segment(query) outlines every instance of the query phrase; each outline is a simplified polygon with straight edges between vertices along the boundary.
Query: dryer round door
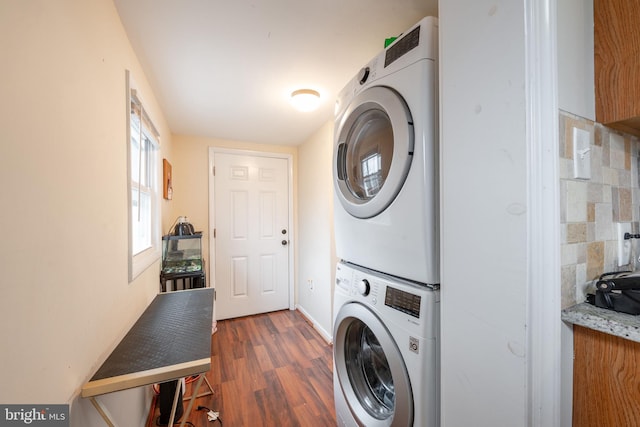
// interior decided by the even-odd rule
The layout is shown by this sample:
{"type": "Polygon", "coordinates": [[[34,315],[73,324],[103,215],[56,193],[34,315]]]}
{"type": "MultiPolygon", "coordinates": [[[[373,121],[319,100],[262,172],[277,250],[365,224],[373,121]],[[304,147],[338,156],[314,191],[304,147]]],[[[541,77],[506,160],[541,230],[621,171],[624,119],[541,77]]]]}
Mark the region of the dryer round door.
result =
{"type": "Polygon", "coordinates": [[[336,318],[334,329],[334,355],[335,367],[341,390],[354,417],[360,424],[369,427],[380,427],[384,426],[403,427],[413,426],[413,397],[409,377],[403,358],[392,336],[379,318],[370,310],[360,303],[350,303],[342,306],[336,318]]]}
{"type": "Polygon", "coordinates": [[[334,179],[339,200],[346,211],[356,218],[368,218],[376,216],[387,208],[399,193],[409,172],[414,150],[414,131],[411,113],[404,99],[391,88],[379,86],[366,89],[355,97],[347,108],[337,128],[334,155],[334,179]]]}

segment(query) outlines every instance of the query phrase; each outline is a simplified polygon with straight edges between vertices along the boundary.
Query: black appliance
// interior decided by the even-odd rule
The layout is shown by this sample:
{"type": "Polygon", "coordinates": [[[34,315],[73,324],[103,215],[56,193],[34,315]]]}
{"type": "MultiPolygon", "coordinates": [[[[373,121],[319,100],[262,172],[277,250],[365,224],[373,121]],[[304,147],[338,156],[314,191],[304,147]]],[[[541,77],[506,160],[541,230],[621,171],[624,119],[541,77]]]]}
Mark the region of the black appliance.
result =
{"type": "Polygon", "coordinates": [[[602,274],[596,284],[596,291],[594,299],[595,306],[620,312],[635,315],[640,314],[640,272],[615,272],[602,274]]]}
{"type": "Polygon", "coordinates": [[[187,221],[187,217],[179,217],[178,222],[175,226],[173,235],[180,236],[194,235],[195,231],[193,225],[187,221]]]}
{"type": "Polygon", "coordinates": [[[174,423],[180,420],[183,414],[184,410],[182,391],[182,385],[180,379],[159,384],[159,390],[158,402],[160,414],[156,422],[157,425],[162,426],[168,425],[176,391],[176,387],[180,387],[178,399],[176,403],[176,410],[174,418],[174,423]]]}

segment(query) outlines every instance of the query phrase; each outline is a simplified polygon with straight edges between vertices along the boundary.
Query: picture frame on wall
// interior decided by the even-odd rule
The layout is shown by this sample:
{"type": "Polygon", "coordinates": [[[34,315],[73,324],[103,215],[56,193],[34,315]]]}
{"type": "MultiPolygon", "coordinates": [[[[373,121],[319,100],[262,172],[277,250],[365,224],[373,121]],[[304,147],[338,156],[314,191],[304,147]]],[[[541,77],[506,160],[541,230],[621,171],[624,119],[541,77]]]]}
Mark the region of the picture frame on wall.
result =
{"type": "Polygon", "coordinates": [[[163,198],[167,200],[172,200],[173,189],[172,188],[172,167],[170,163],[165,159],[163,159],[163,198]]]}

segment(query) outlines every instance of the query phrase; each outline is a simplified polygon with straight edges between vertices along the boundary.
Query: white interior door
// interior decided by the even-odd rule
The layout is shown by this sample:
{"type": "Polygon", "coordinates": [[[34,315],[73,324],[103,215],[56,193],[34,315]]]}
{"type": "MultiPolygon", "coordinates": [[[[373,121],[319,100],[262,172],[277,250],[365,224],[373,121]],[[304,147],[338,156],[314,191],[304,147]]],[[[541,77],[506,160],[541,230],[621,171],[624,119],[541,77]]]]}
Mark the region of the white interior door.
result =
{"type": "Polygon", "coordinates": [[[290,254],[289,205],[289,159],[237,152],[214,152],[213,204],[215,236],[211,253],[211,264],[214,268],[216,295],[216,319],[223,319],[243,316],[289,308],[290,302],[289,264],[290,254]]]}

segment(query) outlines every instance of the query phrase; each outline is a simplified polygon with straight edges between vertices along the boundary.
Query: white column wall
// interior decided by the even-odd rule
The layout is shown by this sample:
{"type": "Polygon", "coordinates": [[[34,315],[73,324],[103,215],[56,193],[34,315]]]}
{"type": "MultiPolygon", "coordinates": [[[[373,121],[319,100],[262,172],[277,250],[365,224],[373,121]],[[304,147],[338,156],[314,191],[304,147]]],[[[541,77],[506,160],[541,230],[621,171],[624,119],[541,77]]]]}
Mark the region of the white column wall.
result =
{"type": "Polygon", "coordinates": [[[468,426],[481,427],[509,426],[525,426],[527,411],[526,393],[527,385],[527,249],[527,185],[525,99],[525,42],[523,2],[498,2],[486,0],[449,0],[440,2],[441,104],[441,255],[442,262],[441,305],[442,427],[468,426]]]}

